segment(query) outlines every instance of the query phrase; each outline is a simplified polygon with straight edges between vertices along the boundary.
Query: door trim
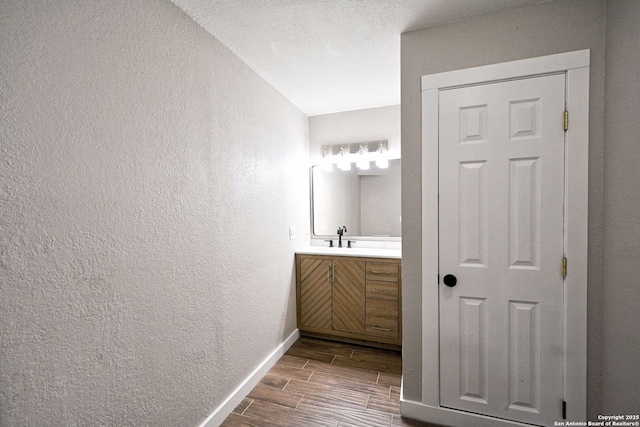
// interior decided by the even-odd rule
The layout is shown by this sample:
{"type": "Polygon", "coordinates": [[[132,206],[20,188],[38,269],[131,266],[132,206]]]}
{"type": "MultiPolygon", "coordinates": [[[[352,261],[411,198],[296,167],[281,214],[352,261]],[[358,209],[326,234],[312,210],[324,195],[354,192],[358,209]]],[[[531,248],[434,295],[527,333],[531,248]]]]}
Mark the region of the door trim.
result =
{"type": "Polygon", "coordinates": [[[571,123],[565,137],[566,162],[565,167],[565,245],[568,262],[568,272],[565,282],[565,312],[564,395],[567,402],[567,419],[586,420],[587,280],[588,184],[588,145],[589,77],[590,50],[565,53],[423,76],[422,81],[422,402],[402,401],[401,412],[418,419],[438,421],[437,412],[452,424],[466,417],[462,413],[454,416],[455,411],[439,407],[439,292],[437,283],[438,267],[438,117],[439,90],[557,73],[566,73],[566,101],[571,123]]]}

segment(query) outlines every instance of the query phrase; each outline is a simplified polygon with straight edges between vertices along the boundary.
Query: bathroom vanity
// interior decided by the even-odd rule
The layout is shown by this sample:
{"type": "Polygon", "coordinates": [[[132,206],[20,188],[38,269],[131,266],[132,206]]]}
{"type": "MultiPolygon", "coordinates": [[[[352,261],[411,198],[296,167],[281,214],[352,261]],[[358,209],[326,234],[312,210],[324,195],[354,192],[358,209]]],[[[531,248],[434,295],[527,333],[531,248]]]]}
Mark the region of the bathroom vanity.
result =
{"type": "Polygon", "coordinates": [[[297,299],[297,323],[302,335],[333,339],[386,348],[400,349],[402,339],[401,312],[401,262],[399,250],[372,249],[361,248],[355,249],[343,249],[320,247],[312,248],[296,253],[297,299]]]}

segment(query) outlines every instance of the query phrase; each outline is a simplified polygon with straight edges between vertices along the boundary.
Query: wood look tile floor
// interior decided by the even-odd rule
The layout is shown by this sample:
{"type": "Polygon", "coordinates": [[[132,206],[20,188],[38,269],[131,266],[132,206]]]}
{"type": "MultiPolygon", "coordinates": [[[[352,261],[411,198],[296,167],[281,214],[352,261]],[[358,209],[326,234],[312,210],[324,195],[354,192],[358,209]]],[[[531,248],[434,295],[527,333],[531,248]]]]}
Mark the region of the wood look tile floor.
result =
{"type": "Polygon", "coordinates": [[[250,426],[262,427],[279,426],[304,427],[310,426],[343,427],[390,427],[407,426],[438,427],[434,425],[401,418],[399,410],[399,401],[402,365],[401,354],[395,351],[384,350],[305,337],[301,337],[276,364],[223,422],[223,427],[250,426]]]}

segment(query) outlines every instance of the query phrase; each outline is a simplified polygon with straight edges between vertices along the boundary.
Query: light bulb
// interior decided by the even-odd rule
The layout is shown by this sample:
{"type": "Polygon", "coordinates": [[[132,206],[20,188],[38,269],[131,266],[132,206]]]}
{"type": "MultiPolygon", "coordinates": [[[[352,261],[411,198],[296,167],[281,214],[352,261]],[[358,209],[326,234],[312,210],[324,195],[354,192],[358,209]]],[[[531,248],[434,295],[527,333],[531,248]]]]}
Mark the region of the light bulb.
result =
{"type": "Polygon", "coordinates": [[[379,168],[384,169],[388,168],[389,164],[389,163],[388,159],[384,158],[381,158],[376,160],[376,166],[379,168]]]}
{"type": "Polygon", "coordinates": [[[347,161],[341,161],[338,163],[338,167],[340,170],[347,171],[351,170],[351,163],[347,161]]]}
{"type": "Polygon", "coordinates": [[[368,160],[362,159],[357,161],[356,165],[359,169],[364,170],[368,170],[370,166],[370,162],[368,160]]]}

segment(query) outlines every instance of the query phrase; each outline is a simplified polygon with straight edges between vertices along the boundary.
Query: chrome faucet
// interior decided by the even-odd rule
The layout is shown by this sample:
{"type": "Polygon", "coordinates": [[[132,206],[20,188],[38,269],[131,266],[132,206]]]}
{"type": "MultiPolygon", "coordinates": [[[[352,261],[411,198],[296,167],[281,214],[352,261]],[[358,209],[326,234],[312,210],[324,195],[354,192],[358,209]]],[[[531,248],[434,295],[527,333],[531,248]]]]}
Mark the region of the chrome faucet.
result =
{"type": "Polygon", "coordinates": [[[342,238],[343,234],[347,232],[347,230],[346,226],[342,226],[337,229],[338,239],[338,247],[341,248],[342,248],[342,238]]]}

